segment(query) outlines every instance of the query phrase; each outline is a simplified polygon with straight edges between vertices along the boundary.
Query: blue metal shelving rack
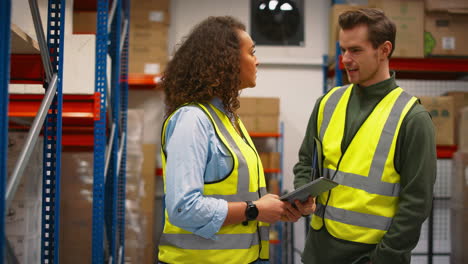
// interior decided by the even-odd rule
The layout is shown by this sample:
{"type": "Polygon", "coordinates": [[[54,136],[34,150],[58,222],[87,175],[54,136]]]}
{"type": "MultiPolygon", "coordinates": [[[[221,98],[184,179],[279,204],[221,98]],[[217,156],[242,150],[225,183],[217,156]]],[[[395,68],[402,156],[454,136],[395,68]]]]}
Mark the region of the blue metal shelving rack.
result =
{"type": "Polygon", "coordinates": [[[108,0],[99,0],[97,3],[97,17],[96,40],[96,52],[95,85],[95,91],[100,93],[100,119],[94,122],[94,158],[93,162],[94,166],[93,181],[93,202],[92,225],[92,259],[93,263],[104,263],[104,199],[105,195],[104,188],[106,140],[106,112],[107,78],[106,74],[107,66],[107,61],[108,21],[108,0]]]}
{"type": "MultiPolygon", "coordinates": [[[[92,263],[102,263],[106,261],[114,263],[123,263],[124,259],[126,144],[128,81],[127,75],[128,49],[129,0],[116,0],[109,11],[109,0],[97,0],[96,68],[96,90],[100,95],[100,115],[94,126],[94,159],[92,257],[92,263]],[[107,56],[110,50],[112,61],[112,85],[108,87],[107,77],[107,56]],[[111,137],[107,140],[106,131],[112,126],[111,137]],[[108,88],[112,91],[110,96],[111,102],[107,103],[108,88]],[[110,121],[111,125],[107,126],[106,120],[110,121]]],[[[64,49],[65,0],[49,0],[48,7],[47,40],[45,40],[39,13],[36,0],[29,0],[35,26],[46,76],[44,85],[46,91],[42,104],[32,125],[26,142],[12,176],[14,180],[6,186],[7,172],[8,122],[8,100],[11,9],[11,0],[1,0],[0,5],[0,36],[2,40],[0,44],[0,86],[2,94],[0,133],[0,147],[2,151],[0,162],[0,194],[6,198],[0,200],[0,211],[4,213],[15,192],[26,164],[37,139],[42,123],[44,126],[43,197],[41,243],[41,263],[59,263],[60,183],[61,160],[62,118],[63,101],[62,94],[62,80],[64,49]]],[[[5,218],[0,217],[0,264],[4,262],[5,256],[14,256],[5,237],[5,218]]]]}
{"type": "Polygon", "coordinates": [[[96,55],[96,91],[101,94],[100,109],[100,119],[95,121],[94,148],[93,215],[92,263],[101,263],[106,259],[111,263],[123,263],[124,258],[125,228],[125,187],[126,165],[126,142],[128,85],[127,74],[128,48],[129,4],[128,0],[116,0],[112,2],[112,8],[108,10],[109,0],[98,0],[97,12],[96,55]],[[107,57],[108,53],[112,60],[111,69],[110,90],[108,90],[107,69],[107,57]],[[106,128],[110,129],[109,139],[106,136],[106,128]],[[109,119],[109,126],[105,123],[109,119]],[[110,97],[110,102],[106,103],[110,97]]]}
{"type": "MultiPolygon", "coordinates": [[[[11,0],[5,0],[0,2],[0,39],[3,39],[0,42],[0,82],[1,98],[0,113],[1,117],[0,122],[0,149],[1,153],[0,158],[0,196],[5,198],[5,188],[7,176],[7,161],[8,139],[8,91],[10,66],[9,62],[10,46],[11,0]]],[[[0,263],[3,264],[5,247],[4,239],[5,235],[5,218],[0,216],[0,263]]],[[[5,213],[5,200],[0,198],[0,212],[5,213]]]]}
{"type": "MultiPolygon", "coordinates": [[[[48,7],[47,40],[47,44],[52,64],[52,72],[57,75],[56,87],[56,91],[45,121],[44,128],[43,175],[42,208],[41,254],[41,263],[59,263],[59,247],[60,199],[61,158],[62,126],[62,111],[63,101],[62,90],[64,50],[65,8],[65,0],[49,0],[48,7]]],[[[51,78],[47,85],[51,85],[51,78]]]]}
{"type": "MultiPolygon", "coordinates": [[[[0,7],[1,13],[2,41],[0,45],[2,59],[0,77],[2,88],[2,100],[1,147],[3,152],[1,165],[2,175],[1,173],[0,193],[5,197],[0,204],[0,210],[4,214],[15,194],[24,170],[43,125],[44,131],[43,194],[42,200],[41,263],[58,263],[59,257],[59,227],[60,205],[60,187],[61,150],[62,116],[62,80],[64,45],[65,0],[49,0],[48,7],[47,42],[45,39],[40,16],[36,0],[31,0],[29,2],[40,49],[46,77],[44,85],[46,91],[39,110],[31,126],[24,146],[19,156],[5,192],[5,182],[7,170],[6,161],[7,157],[8,111],[9,59],[11,12],[11,1],[1,1],[0,7]]],[[[17,262],[11,247],[5,237],[4,231],[5,225],[4,216],[0,221],[1,240],[0,245],[0,263],[4,263],[4,257],[17,262]]]]}

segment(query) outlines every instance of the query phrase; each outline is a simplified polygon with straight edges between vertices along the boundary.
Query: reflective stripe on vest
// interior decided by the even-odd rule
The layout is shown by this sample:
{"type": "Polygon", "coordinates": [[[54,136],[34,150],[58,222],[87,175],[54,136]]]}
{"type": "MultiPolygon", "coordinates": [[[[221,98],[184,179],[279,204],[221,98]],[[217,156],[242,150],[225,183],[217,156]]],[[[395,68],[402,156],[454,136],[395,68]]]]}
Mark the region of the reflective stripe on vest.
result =
{"type": "MultiPolygon", "coordinates": [[[[243,153],[240,150],[231,133],[227,129],[219,117],[219,113],[217,113],[214,107],[207,104],[203,104],[204,110],[207,110],[211,116],[212,121],[216,124],[215,128],[218,134],[222,134],[227,141],[227,142],[231,147],[238,160],[238,175],[249,175],[249,171],[246,160],[243,153]]],[[[247,194],[245,190],[249,190],[249,177],[238,177],[237,191],[235,195],[206,195],[212,197],[221,198],[230,201],[244,201],[248,200],[253,201],[259,199],[259,194],[256,192],[248,192],[247,194]]],[[[263,197],[267,192],[266,187],[260,187],[260,193],[263,197]]],[[[256,154],[257,158],[257,163],[260,165],[258,154],[255,149],[254,144],[250,145],[256,154]]],[[[263,168],[257,172],[263,176],[263,168]]],[[[248,134],[244,134],[244,137],[251,139],[248,134]]]]}
{"type": "Polygon", "coordinates": [[[397,206],[400,189],[399,176],[393,167],[393,159],[399,127],[404,117],[416,100],[400,88],[396,88],[380,101],[358,131],[345,152],[341,154],[341,143],[344,137],[344,125],[347,107],[352,89],[352,85],[348,87],[335,88],[325,97],[319,109],[319,115],[317,126],[320,140],[325,141],[324,146],[323,176],[337,181],[340,185],[328,193],[319,196],[317,200],[317,210],[313,216],[311,224],[314,229],[320,229],[325,221],[328,231],[334,236],[341,239],[370,244],[377,243],[389,228],[397,206]],[[329,126],[334,133],[329,138],[324,140],[329,126]],[[371,121],[366,123],[369,119],[379,121],[374,132],[371,121]],[[366,135],[372,135],[368,143],[366,135]],[[346,152],[350,149],[353,149],[351,154],[346,152]],[[362,153],[358,150],[363,149],[362,153]]]}
{"type": "Polygon", "coordinates": [[[328,219],[356,226],[366,227],[372,229],[384,230],[388,230],[392,221],[392,218],[362,213],[351,211],[333,207],[329,205],[325,207],[323,204],[317,203],[317,206],[315,214],[323,218],[324,217],[328,219]]]}
{"type": "MultiPolygon", "coordinates": [[[[172,245],[180,248],[202,250],[207,248],[210,249],[222,250],[229,249],[249,249],[251,246],[259,244],[258,233],[251,233],[249,234],[218,234],[216,240],[206,239],[202,237],[191,234],[166,234],[160,241],[160,245],[172,245]]],[[[269,237],[269,228],[265,226],[259,228],[260,233],[262,237],[269,237]]]]}
{"type": "MultiPolygon", "coordinates": [[[[220,261],[230,263],[227,259],[239,264],[239,260],[250,262],[260,258],[268,260],[269,250],[268,246],[269,240],[269,229],[268,224],[251,220],[247,226],[241,224],[224,226],[216,234],[217,240],[206,239],[175,226],[170,222],[166,210],[165,215],[165,224],[159,247],[159,259],[164,262],[171,263],[197,263],[197,259],[203,260],[203,263],[215,263],[220,261]],[[213,254],[218,256],[212,259],[213,254]]],[[[205,183],[203,192],[204,196],[222,199],[231,202],[251,200],[258,200],[260,196],[266,194],[266,186],[262,167],[258,155],[253,144],[242,123],[239,124],[249,145],[245,143],[235,131],[227,116],[210,104],[197,104],[192,106],[199,107],[207,116],[213,125],[217,136],[229,151],[233,159],[233,169],[229,175],[220,181],[205,183]]],[[[165,145],[165,132],[168,121],[172,116],[171,114],[164,123],[162,137],[163,150],[165,145]]],[[[165,166],[166,156],[162,150],[163,174],[165,179],[165,166]]]]}

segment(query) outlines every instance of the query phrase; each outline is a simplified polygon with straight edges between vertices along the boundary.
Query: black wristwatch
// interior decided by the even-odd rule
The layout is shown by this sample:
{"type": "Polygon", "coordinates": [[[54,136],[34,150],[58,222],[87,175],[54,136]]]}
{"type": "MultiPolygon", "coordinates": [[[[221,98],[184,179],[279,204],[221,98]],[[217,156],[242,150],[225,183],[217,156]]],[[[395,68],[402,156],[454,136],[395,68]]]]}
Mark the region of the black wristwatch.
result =
{"type": "Polygon", "coordinates": [[[256,219],[259,213],[258,209],[255,204],[251,201],[246,201],[247,206],[245,211],[246,221],[245,221],[241,224],[246,225],[248,225],[248,221],[251,221],[256,219]]]}

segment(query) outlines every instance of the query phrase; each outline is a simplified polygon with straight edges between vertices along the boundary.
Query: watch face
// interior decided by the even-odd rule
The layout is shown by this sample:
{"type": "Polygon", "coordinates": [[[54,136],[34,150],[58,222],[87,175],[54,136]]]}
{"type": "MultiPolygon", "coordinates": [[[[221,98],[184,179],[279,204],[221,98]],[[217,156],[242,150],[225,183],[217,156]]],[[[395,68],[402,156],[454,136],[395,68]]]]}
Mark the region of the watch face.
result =
{"type": "Polygon", "coordinates": [[[258,215],[258,210],[256,206],[252,204],[250,205],[249,205],[246,213],[247,215],[248,220],[252,220],[256,219],[256,218],[258,215]]]}

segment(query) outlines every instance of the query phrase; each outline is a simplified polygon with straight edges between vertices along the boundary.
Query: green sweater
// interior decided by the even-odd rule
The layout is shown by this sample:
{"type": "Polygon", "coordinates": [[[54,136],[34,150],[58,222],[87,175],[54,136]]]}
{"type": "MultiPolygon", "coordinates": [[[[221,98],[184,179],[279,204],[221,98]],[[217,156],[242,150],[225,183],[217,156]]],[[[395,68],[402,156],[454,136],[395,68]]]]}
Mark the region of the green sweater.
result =
{"type": "MultiPolygon", "coordinates": [[[[432,206],[433,191],[436,175],[436,151],[434,127],[430,115],[421,104],[417,103],[412,108],[402,122],[396,148],[394,161],[396,170],[400,173],[401,181],[398,209],[391,226],[378,245],[364,244],[342,240],[334,237],[329,234],[325,227],[317,231],[311,228],[307,238],[302,258],[304,263],[311,264],[368,263],[369,259],[375,264],[399,264],[410,263],[411,251],[417,244],[419,239],[421,226],[429,214],[432,206]]],[[[397,87],[393,73],[391,78],[368,87],[354,86],[347,110],[344,139],[340,146],[343,154],[356,132],[380,100],[392,90],[397,87]]],[[[312,152],[314,148],[314,137],[318,138],[316,130],[318,107],[321,97],[317,102],[311,115],[303,142],[299,151],[299,161],[294,168],[295,179],[293,185],[297,188],[310,181],[312,158],[312,152]]]]}

